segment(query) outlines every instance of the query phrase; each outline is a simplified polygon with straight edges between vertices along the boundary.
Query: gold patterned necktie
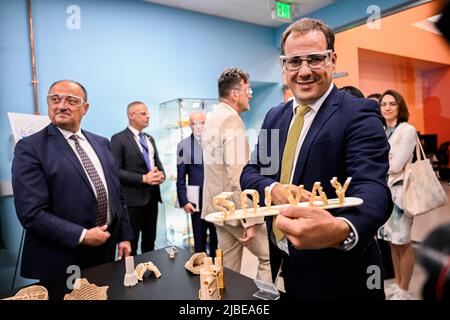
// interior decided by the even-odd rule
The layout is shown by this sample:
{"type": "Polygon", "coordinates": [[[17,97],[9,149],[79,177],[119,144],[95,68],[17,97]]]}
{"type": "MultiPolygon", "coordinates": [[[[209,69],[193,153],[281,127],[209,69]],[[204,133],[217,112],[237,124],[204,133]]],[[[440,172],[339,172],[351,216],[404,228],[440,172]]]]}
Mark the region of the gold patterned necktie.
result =
{"type": "MultiPolygon", "coordinates": [[[[295,119],[289,131],[286,142],[282,158],[280,181],[281,184],[290,184],[292,172],[294,167],[294,160],[299,138],[303,127],[304,121],[304,116],[309,112],[311,108],[307,105],[298,105],[296,108],[295,119]]],[[[275,236],[276,241],[278,242],[283,239],[284,235],[281,230],[275,227],[275,222],[276,216],[274,216],[272,225],[272,229],[275,236]]]]}

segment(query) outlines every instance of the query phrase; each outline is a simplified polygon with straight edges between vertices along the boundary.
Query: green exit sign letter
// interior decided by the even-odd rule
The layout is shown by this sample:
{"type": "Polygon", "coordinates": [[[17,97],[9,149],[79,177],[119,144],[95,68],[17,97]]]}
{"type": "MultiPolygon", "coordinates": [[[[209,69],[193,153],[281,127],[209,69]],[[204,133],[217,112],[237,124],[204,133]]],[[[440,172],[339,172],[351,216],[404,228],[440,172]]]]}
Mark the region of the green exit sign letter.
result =
{"type": "Polygon", "coordinates": [[[289,4],[284,3],[280,2],[276,2],[276,14],[278,18],[289,20],[291,19],[291,5],[289,4]]]}

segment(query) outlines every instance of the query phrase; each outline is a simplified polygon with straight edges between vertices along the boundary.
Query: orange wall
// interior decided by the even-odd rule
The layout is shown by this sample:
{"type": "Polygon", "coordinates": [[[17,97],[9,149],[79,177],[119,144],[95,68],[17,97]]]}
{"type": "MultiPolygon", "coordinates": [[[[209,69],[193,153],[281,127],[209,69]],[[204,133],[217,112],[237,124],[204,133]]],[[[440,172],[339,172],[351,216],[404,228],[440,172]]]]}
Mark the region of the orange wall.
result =
{"type": "Polygon", "coordinates": [[[350,85],[359,86],[358,48],[366,49],[381,52],[423,60],[446,64],[450,64],[450,48],[445,41],[442,36],[420,29],[410,24],[423,20],[440,12],[443,1],[432,1],[432,2],[406,10],[390,16],[381,19],[381,29],[369,30],[366,24],[340,33],[336,34],[336,42],[335,46],[338,57],[337,66],[337,72],[345,71],[349,72],[349,76],[337,79],[335,83],[339,86],[350,85]]]}
{"type": "Polygon", "coordinates": [[[401,93],[404,97],[411,113],[410,122],[422,133],[438,133],[440,142],[450,140],[449,132],[450,123],[443,126],[441,120],[445,121],[450,118],[450,105],[443,102],[450,101],[450,68],[445,66],[450,66],[450,47],[440,35],[412,26],[413,23],[423,20],[440,12],[443,1],[439,0],[428,3],[381,19],[381,30],[371,30],[364,25],[336,34],[337,72],[348,72],[349,76],[333,80],[338,87],[352,85],[359,88],[366,95],[376,92],[381,93],[388,89],[393,89],[401,93]],[[423,102],[430,96],[436,96],[442,101],[441,114],[446,116],[431,115],[427,110],[431,108],[423,102]]]}
{"type": "Polygon", "coordinates": [[[424,93],[423,107],[424,121],[424,128],[426,133],[438,133],[438,145],[446,141],[450,141],[450,68],[446,67],[423,72],[424,83],[423,89],[424,93]]]}

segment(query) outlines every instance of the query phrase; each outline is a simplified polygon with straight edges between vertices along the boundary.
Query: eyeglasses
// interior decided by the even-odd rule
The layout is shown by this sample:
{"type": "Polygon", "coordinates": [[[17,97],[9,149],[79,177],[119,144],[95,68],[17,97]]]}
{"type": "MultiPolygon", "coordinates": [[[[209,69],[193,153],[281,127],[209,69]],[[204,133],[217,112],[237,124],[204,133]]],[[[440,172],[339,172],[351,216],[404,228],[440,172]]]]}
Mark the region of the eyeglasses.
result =
{"type": "MultiPolygon", "coordinates": [[[[248,87],[245,91],[250,95],[254,94],[253,93],[253,91],[251,87],[248,87]]],[[[232,89],[235,90],[239,90],[239,91],[243,89],[244,88],[238,87],[232,89]]]]}
{"type": "Polygon", "coordinates": [[[312,53],[305,55],[298,55],[288,56],[280,55],[280,61],[283,66],[285,66],[288,71],[296,71],[300,70],[304,60],[307,66],[311,70],[317,70],[326,67],[331,59],[332,52],[331,48],[327,50],[322,52],[318,52],[312,53]]]}
{"type": "Polygon", "coordinates": [[[57,94],[50,94],[48,95],[47,96],[47,103],[50,105],[57,105],[64,101],[70,106],[78,106],[85,102],[83,98],[78,96],[71,95],[57,94]]]}

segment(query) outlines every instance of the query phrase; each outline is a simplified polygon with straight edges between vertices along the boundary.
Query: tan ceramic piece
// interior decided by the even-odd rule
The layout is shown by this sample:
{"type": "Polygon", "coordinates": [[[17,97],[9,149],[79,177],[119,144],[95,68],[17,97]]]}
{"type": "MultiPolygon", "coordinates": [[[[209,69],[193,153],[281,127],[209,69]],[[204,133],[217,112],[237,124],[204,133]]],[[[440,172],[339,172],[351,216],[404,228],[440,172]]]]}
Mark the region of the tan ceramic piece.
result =
{"type": "Polygon", "coordinates": [[[235,204],[231,201],[233,193],[231,192],[222,192],[222,193],[213,198],[213,204],[216,209],[222,212],[223,212],[223,219],[226,219],[228,215],[233,215],[235,211],[235,204]]]}
{"type": "Polygon", "coordinates": [[[221,298],[220,292],[219,277],[220,272],[222,268],[220,264],[221,264],[221,259],[216,259],[215,264],[212,263],[212,257],[205,257],[204,260],[203,266],[200,270],[200,279],[199,300],[220,300],[221,298]]]}
{"type": "Polygon", "coordinates": [[[270,186],[269,186],[265,188],[265,205],[269,210],[271,207],[272,202],[271,197],[270,186]]]}
{"type": "Polygon", "coordinates": [[[252,198],[253,208],[253,212],[256,213],[259,207],[259,194],[257,190],[253,189],[246,189],[241,192],[241,202],[242,210],[245,212],[247,212],[248,199],[248,195],[250,195],[252,198]]]}
{"type": "Polygon", "coordinates": [[[207,256],[205,252],[199,252],[201,253],[196,253],[192,255],[190,259],[185,263],[185,268],[194,274],[200,274],[200,268],[203,266],[204,260],[207,256]]]}
{"type": "Polygon", "coordinates": [[[347,178],[343,186],[338,182],[337,177],[333,177],[332,180],[330,180],[331,185],[336,189],[336,195],[337,195],[339,200],[339,204],[344,204],[345,194],[346,191],[349,185],[352,178],[350,177],[347,178]]]}
{"type": "Polygon", "coordinates": [[[137,265],[134,271],[136,274],[137,278],[139,281],[143,281],[143,277],[146,271],[152,271],[154,274],[156,278],[157,278],[161,277],[161,273],[154,263],[153,263],[150,261],[149,261],[145,263],[141,263],[137,265]]]}
{"type": "Polygon", "coordinates": [[[313,188],[311,192],[312,193],[309,202],[309,206],[321,206],[328,205],[328,199],[322,187],[320,182],[315,182],[313,186],[313,188]],[[319,205],[315,205],[314,202],[318,200],[323,202],[319,205]],[[317,194],[318,192],[318,196],[317,194]]]}
{"type": "Polygon", "coordinates": [[[284,185],[286,188],[285,187],[286,194],[288,201],[291,206],[297,206],[301,199],[301,195],[304,187],[303,185],[297,186],[295,186],[296,190],[296,195],[294,199],[294,197],[291,189],[287,188],[289,185],[284,185]]]}
{"type": "Polygon", "coordinates": [[[42,286],[34,285],[33,286],[27,287],[20,290],[13,296],[8,298],[2,299],[5,300],[48,300],[48,292],[46,288],[42,286]]]}
{"type": "Polygon", "coordinates": [[[89,283],[86,278],[85,278],[75,280],[74,288],[71,293],[64,296],[64,300],[107,300],[107,291],[110,286],[106,286],[98,287],[97,285],[89,283]]]}

